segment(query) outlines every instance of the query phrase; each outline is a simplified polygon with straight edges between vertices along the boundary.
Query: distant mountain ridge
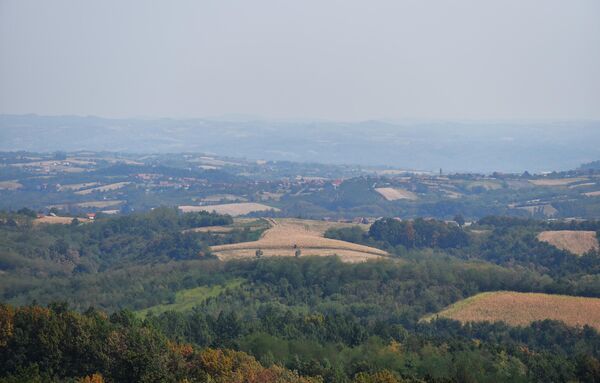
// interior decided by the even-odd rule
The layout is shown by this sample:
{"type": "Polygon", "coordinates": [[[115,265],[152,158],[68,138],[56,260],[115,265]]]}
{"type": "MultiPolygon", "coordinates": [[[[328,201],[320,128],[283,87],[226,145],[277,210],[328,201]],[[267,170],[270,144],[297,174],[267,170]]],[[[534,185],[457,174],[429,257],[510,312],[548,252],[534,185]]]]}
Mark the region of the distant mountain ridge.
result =
{"type": "Polygon", "coordinates": [[[111,119],[98,117],[18,115],[0,115],[0,151],[24,150],[45,152],[59,150],[72,151],[83,150],[129,152],[201,152],[254,159],[285,160],[303,162],[340,163],[376,166],[391,166],[404,169],[485,172],[537,172],[572,169],[600,157],[600,121],[515,122],[481,121],[423,121],[415,120],[395,122],[371,121],[360,122],[292,121],[196,119],[111,119]]]}

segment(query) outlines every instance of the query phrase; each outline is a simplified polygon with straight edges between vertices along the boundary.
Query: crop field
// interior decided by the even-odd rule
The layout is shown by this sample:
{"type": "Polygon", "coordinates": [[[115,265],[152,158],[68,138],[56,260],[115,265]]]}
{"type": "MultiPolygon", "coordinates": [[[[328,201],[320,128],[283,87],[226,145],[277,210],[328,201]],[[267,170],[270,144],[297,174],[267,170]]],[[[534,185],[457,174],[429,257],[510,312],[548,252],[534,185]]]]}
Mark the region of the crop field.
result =
{"type": "Polygon", "coordinates": [[[545,231],[540,233],[536,238],[540,241],[546,242],[560,249],[565,250],[577,255],[582,255],[591,250],[600,248],[595,231],[575,231],[563,230],[561,231],[545,231]]]}
{"type": "Polygon", "coordinates": [[[56,189],[59,191],[75,191],[87,188],[93,187],[99,185],[99,183],[97,182],[89,182],[87,183],[71,184],[61,185],[56,189]]]}
{"type": "Polygon", "coordinates": [[[245,202],[247,199],[243,197],[234,195],[232,194],[218,194],[214,195],[211,195],[201,199],[201,201],[210,203],[217,202],[226,201],[224,202],[239,201],[245,202]]]}
{"type": "Polygon", "coordinates": [[[23,187],[24,186],[20,183],[16,181],[0,181],[0,190],[17,190],[23,187]]]}
{"type": "Polygon", "coordinates": [[[73,194],[81,195],[85,195],[90,194],[94,192],[105,192],[110,191],[117,190],[126,186],[131,183],[129,182],[117,182],[119,183],[114,183],[100,186],[88,189],[77,191],[73,194]]]}
{"type": "Polygon", "coordinates": [[[500,182],[487,180],[481,180],[477,181],[469,182],[466,186],[467,189],[472,190],[476,188],[481,188],[487,191],[500,189],[502,188],[502,184],[500,182]]]}
{"type": "Polygon", "coordinates": [[[197,212],[202,211],[215,212],[221,214],[227,214],[233,216],[240,216],[255,212],[274,210],[275,211],[279,211],[279,209],[266,205],[257,203],[232,203],[228,204],[223,204],[199,206],[179,206],[179,209],[184,212],[197,212]]]}
{"type": "Polygon", "coordinates": [[[360,262],[378,258],[389,255],[384,251],[371,247],[323,237],[324,231],[331,227],[337,226],[341,224],[318,221],[295,219],[270,219],[271,228],[265,231],[261,238],[257,241],[215,246],[210,249],[220,260],[227,260],[243,258],[252,258],[256,256],[256,251],[261,250],[264,256],[294,256],[297,250],[301,250],[301,256],[329,256],[338,255],[344,262],[360,262]]]}
{"type": "Polygon", "coordinates": [[[593,186],[596,185],[596,182],[588,182],[584,183],[576,184],[571,185],[567,188],[572,189],[583,187],[593,186]]]}
{"type": "Polygon", "coordinates": [[[585,181],[589,181],[589,178],[579,177],[574,177],[573,178],[569,178],[547,179],[543,179],[529,180],[529,182],[537,186],[566,186],[575,183],[585,181]]]}
{"type": "MultiPolygon", "coordinates": [[[[69,224],[73,221],[73,217],[51,216],[45,216],[43,217],[34,219],[33,222],[34,225],[45,224],[69,224]]],[[[81,220],[84,221],[86,220],[81,220]]]]}
{"type": "Polygon", "coordinates": [[[520,206],[515,208],[519,209],[524,210],[533,215],[537,213],[540,213],[547,217],[551,217],[555,216],[558,212],[559,211],[550,204],[542,204],[542,205],[520,206]]]}
{"type": "Polygon", "coordinates": [[[228,281],[226,284],[221,285],[207,286],[200,286],[195,288],[178,291],[175,295],[175,303],[157,305],[137,311],[136,313],[139,317],[144,318],[150,312],[156,315],[169,311],[183,312],[191,310],[194,307],[210,298],[217,297],[227,289],[234,289],[240,287],[244,280],[244,279],[239,278],[228,281]]]}
{"type": "Polygon", "coordinates": [[[211,226],[201,227],[190,229],[185,230],[185,232],[200,232],[218,234],[222,234],[231,232],[235,230],[242,230],[247,229],[252,231],[259,230],[264,230],[270,228],[270,225],[266,219],[260,219],[236,218],[233,224],[229,225],[219,226],[211,226]]]}
{"type": "Polygon", "coordinates": [[[535,293],[524,293],[501,291],[482,293],[455,303],[446,309],[436,314],[428,316],[423,320],[430,320],[438,317],[451,318],[464,323],[469,322],[504,322],[510,325],[517,326],[527,325],[535,321],[548,319],[561,321],[570,326],[579,326],[588,325],[600,331],[600,298],[593,298],[535,293]]]}
{"type": "Polygon", "coordinates": [[[230,233],[236,229],[234,226],[209,226],[207,227],[202,227],[185,230],[185,232],[211,233],[216,234],[230,233]]]}
{"type": "Polygon", "coordinates": [[[91,201],[83,202],[68,204],[63,204],[49,205],[48,208],[67,209],[71,206],[81,208],[102,208],[115,207],[125,202],[121,200],[104,200],[102,201],[91,201]]]}
{"type": "Polygon", "coordinates": [[[403,199],[414,200],[418,199],[417,195],[410,191],[397,188],[385,187],[383,188],[375,188],[375,191],[382,195],[386,200],[390,201],[399,200],[403,199]]]}

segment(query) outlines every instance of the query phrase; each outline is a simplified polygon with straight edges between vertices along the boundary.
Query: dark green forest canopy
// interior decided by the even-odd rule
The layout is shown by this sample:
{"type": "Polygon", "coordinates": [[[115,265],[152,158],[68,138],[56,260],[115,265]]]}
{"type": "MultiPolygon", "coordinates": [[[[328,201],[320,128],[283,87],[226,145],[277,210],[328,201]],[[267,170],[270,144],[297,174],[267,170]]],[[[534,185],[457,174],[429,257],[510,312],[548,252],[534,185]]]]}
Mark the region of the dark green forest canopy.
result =
{"type": "MultiPolygon", "coordinates": [[[[478,292],[502,290],[569,294],[600,297],[599,261],[597,252],[578,257],[536,240],[536,234],[544,230],[597,230],[598,222],[552,222],[488,217],[469,227],[432,220],[401,221],[382,218],[367,231],[353,227],[328,232],[328,236],[379,247],[392,253],[386,260],[349,265],[334,257],[308,257],[222,262],[210,257],[209,245],[250,240],[261,233],[243,229],[222,235],[188,232],[188,228],[230,224],[232,218],[208,213],[185,214],[164,207],[150,212],[116,217],[99,217],[96,222],[67,225],[32,225],[29,212],[5,213],[0,217],[1,301],[20,306],[36,302],[50,309],[35,306],[2,308],[13,321],[0,319],[5,342],[0,376],[6,381],[23,381],[25,376],[42,376],[42,380],[76,378],[100,372],[107,381],[155,381],[160,374],[207,381],[176,364],[163,365],[165,360],[188,361],[208,351],[238,357],[258,370],[299,380],[299,376],[318,377],[326,382],[455,381],[589,381],[600,372],[600,342],[598,333],[590,328],[570,328],[561,323],[546,321],[515,329],[499,323],[460,324],[446,319],[423,324],[421,318],[478,292]],[[152,307],[176,302],[177,295],[202,287],[218,292],[202,298],[190,309],[152,313],[152,307]],[[125,362],[124,355],[104,354],[108,346],[95,336],[106,332],[116,333],[131,352],[125,362]],[[79,366],[71,350],[92,345],[99,351],[77,351],[87,361],[79,366]],[[70,344],[73,338],[60,331],[73,331],[93,343],[70,344]],[[194,345],[192,353],[173,353],[185,344],[194,345]],[[151,376],[122,376],[146,369],[151,376]],[[35,352],[46,347],[51,349],[48,359],[35,352]],[[146,308],[150,315],[135,312],[146,308]],[[67,302],[72,311],[58,301],[67,302]],[[52,338],[58,343],[43,343],[52,338]]],[[[223,376],[226,367],[219,367],[212,377],[223,376]]]]}
{"type": "Polygon", "coordinates": [[[128,310],[114,312],[110,317],[90,308],[82,315],[68,311],[64,304],[53,304],[47,309],[36,307],[11,308],[4,305],[0,311],[0,356],[2,376],[18,381],[26,374],[50,377],[77,377],[99,372],[109,381],[171,381],[184,376],[204,383],[204,373],[226,374],[227,363],[214,371],[190,356],[199,354],[186,352],[181,355],[173,345],[190,343],[199,350],[240,350],[255,356],[264,367],[279,365],[305,376],[321,377],[325,382],[352,382],[362,377],[388,374],[398,381],[545,381],[586,380],[595,374],[600,354],[600,335],[591,328],[574,329],[557,322],[538,322],[523,328],[511,328],[502,324],[461,324],[447,319],[422,324],[419,320],[424,313],[439,309],[455,299],[486,289],[544,289],[549,280],[538,275],[478,263],[468,264],[455,260],[434,258],[415,264],[380,262],[356,265],[343,264],[334,258],[266,259],[255,262],[218,263],[219,267],[205,272],[243,279],[247,282],[185,312],[171,312],[140,318],[128,310]],[[189,361],[182,365],[164,360],[189,361]]]}

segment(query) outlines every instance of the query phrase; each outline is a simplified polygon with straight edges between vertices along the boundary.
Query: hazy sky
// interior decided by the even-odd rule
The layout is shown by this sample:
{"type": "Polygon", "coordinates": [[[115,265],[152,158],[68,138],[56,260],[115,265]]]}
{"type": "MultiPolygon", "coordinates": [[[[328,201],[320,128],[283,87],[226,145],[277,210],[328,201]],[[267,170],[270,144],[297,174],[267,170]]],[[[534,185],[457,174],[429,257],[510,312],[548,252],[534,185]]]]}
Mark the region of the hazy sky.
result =
{"type": "Polygon", "coordinates": [[[347,120],[382,118],[447,118],[456,119],[517,118],[600,118],[600,1],[596,0],[294,0],[192,0],[188,1],[110,0],[0,0],[0,113],[89,114],[113,117],[143,116],[154,117],[198,117],[231,114],[249,114],[272,118],[319,118],[347,120]]]}

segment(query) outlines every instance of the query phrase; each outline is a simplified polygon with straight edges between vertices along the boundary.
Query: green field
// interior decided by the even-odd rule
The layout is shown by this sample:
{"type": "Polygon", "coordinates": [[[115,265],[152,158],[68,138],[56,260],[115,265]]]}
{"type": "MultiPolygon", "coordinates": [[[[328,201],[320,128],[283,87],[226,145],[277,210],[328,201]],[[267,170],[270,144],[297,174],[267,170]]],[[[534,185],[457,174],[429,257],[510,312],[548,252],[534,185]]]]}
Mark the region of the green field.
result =
{"type": "Polygon", "coordinates": [[[174,303],[157,305],[136,311],[136,315],[142,318],[151,312],[152,313],[158,315],[165,312],[170,311],[182,312],[191,310],[194,307],[210,298],[216,297],[222,293],[227,289],[234,289],[240,287],[245,280],[241,278],[237,278],[229,281],[225,284],[209,286],[200,286],[195,288],[183,290],[176,292],[174,303]]]}

